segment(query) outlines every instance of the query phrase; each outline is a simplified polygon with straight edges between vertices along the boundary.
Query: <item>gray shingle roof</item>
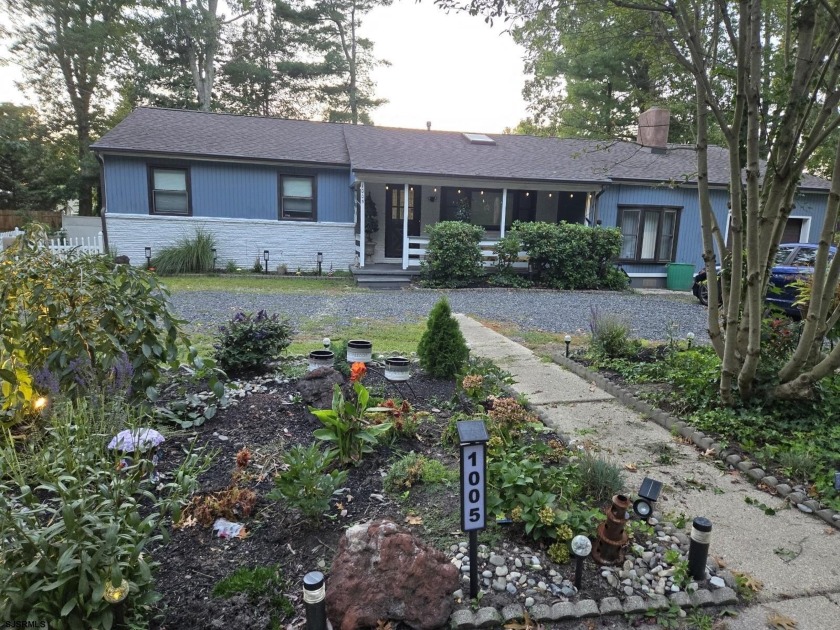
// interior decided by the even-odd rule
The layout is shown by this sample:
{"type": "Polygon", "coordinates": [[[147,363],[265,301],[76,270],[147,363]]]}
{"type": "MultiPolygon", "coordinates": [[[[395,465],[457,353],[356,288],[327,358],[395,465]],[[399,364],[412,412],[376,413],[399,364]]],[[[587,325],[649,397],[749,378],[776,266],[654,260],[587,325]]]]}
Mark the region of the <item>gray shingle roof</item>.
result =
{"type": "MultiPolygon", "coordinates": [[[[489,135],[496,145],[472,144],[462,133],[389,128],[242,116],[169,109],[139,108],[92,146],[96,150],[221,157],[346,165],[359,172],[372,172],[538,181],[576,182],[598,184],[613,181],[696,183],[696,158],[693,145],[671,145],[666,152],[654,152],[633,142],[551,138],[515,135],[489,135]]],[[[728,185],[728,152],[720,147],[709,147],[709,182],[713,185],[728,185]]],[[[802,188],[829,189],[830,182],[807,175],[802,180],[802,188]]]]}
{"type": "Polygon", "coordinates": [[[95,151],[126,151],[130,152],[223,157],[264,160],[349,165],[350,162],[342,132],[343,125],[201,112],[189,110],[138,108],[92,146],[95,151]]]}

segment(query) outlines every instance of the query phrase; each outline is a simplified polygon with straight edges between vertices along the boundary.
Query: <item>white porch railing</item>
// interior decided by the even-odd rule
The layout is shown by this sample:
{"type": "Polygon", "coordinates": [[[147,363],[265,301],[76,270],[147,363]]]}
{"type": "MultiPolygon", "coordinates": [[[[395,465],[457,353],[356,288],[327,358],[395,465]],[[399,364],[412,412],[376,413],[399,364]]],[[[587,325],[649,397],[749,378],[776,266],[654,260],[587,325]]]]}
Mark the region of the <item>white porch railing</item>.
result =
{"type": "MultiPolygon", "coordinates": [[[[416,267],[420,266],[422,260],[426,258],[429,237],[408,236],[407,243],[409,250],[408,263],[409,267],[416,267]]],[[[489,267],[497,264],[497,257],[494,251],[494,248],[500,239],[486,239],[479,242],[482,252],[482,266],[489,267]]],[[[516,269],[528,269],[527,252],[521,251],[519,254],[520,260],[511,266],[516,269]]]]}

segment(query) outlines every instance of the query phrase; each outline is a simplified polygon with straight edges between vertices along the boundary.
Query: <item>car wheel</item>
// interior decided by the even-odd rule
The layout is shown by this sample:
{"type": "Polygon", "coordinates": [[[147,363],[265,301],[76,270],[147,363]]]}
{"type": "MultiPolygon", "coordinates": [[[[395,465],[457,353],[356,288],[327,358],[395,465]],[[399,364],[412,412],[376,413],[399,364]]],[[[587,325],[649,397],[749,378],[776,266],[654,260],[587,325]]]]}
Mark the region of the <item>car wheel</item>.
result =
{"type": "Polygon", "coordinates": [[[707,306],[708,304],[708,286],[706,280],[698,284],[696,295],[699,301],[702,305],[707,306]]]}

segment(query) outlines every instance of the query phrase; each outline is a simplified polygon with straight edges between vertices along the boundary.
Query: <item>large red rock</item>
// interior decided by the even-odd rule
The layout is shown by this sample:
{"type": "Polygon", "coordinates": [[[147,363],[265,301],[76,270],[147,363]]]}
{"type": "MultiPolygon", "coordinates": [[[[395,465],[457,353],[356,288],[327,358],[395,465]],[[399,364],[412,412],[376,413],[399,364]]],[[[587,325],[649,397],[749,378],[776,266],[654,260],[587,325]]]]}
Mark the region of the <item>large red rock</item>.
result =
{"type": "Polygon", "coordinates": [[[378,620],[400,621],[417,630],[431,630],[446,626],[454,605],[452,594],[458,587],[458,570],[444,554],[425,544],[408,531],[389,521],[377,521],[350,527],[342,538],[329,575],[326,600],[328,617],[339,630],[353,630],[376,627],[378,620]]]}

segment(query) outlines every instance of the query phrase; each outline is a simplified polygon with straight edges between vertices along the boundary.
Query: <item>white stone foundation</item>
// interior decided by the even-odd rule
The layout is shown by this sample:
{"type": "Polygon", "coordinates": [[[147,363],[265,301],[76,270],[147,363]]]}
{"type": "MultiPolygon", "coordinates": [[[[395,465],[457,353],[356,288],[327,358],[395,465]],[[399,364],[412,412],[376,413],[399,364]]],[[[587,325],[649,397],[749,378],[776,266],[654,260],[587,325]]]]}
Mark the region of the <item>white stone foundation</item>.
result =
{"type": "Polygon", "coordinates": [[[199,226],[216,236],[217,268],[223,271],[231,260],[242,270],[251,270],[257,257],[264,266],[263,251],[269,250],[269,270],[274,273],[280,264],[286,264],[289,273],[294,273],[299,268],[305,272],[317,269],[316,252],[323,252],[322,270],[325,274],[332,264],[334,270],[346,270],[355,263],[354,238],[354,225],[349,223],[324,223],[211,218],[203,217],[173,217],[106,213],[106,222],[109,248],[129,257],[132,265],[141,266],[146,264],[145,247],[152,247],[152,257],[165,246],[174,244],[183,237],[191,237],[199,226]]]}

